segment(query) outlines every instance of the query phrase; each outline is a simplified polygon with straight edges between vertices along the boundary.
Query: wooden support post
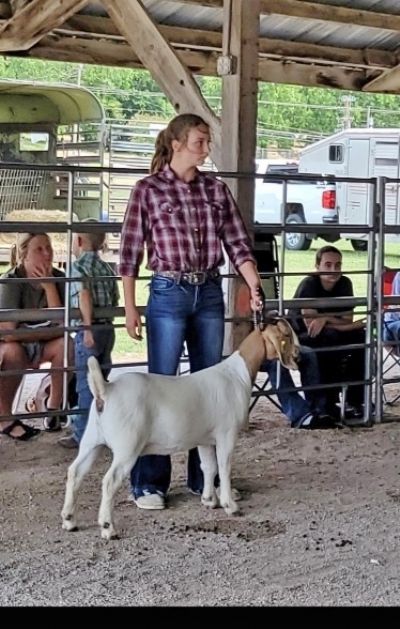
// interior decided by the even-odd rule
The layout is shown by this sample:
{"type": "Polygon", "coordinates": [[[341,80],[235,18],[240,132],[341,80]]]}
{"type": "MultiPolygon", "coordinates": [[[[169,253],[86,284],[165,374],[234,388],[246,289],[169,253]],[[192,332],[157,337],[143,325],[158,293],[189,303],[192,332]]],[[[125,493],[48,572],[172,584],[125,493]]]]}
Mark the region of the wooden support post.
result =
{"type": "MultiPolygon", "coordinates": [[[[223,75],[222,120],[222,170],[227,171],[254,173],[257,136],[258,45],[260,0],[224,0],[223,62],[218,66],[223,70],[229,69],[231,63],[232,74],[223,75]]],[[[249,233],[253,238],[254,178],[246,178],[226,180],[238,204],[249,233]]],[[[251,314],[247,298],[247,288],[242,279],[235,279],[228,283],[227,294],[228,316],[246,316],[251,314]]],[[[225,351],[230,352],[235,350],[249,330],[248,323],[228,324],[225,337],[225,351]]]]}

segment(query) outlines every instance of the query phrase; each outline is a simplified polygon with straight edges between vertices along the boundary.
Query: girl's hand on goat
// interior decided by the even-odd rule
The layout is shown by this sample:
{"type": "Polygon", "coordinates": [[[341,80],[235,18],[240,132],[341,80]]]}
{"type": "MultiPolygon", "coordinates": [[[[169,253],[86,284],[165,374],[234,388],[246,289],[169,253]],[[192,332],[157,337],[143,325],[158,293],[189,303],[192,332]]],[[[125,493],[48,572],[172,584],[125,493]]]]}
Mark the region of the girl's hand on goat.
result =
{"type": "Polygon", "coordinates": [[[141,335],[142,328],[142,324],[139,312],[135,305],[126,312],[126,329],[128,333],[133,339],[138,340],[142,340],[142,333],[141,335]]]}

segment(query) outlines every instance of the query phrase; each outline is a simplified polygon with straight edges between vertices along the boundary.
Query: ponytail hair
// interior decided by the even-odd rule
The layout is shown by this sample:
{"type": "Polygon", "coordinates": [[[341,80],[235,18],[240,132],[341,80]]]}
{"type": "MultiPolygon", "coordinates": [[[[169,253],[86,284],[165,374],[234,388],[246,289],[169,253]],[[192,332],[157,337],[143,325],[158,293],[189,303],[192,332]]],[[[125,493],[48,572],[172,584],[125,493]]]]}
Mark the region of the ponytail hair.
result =
{"type": "Polygon", "coordinates": [[[172,141],[168,145],[167,136],[167,129],[163,129],[165,130],[160,131],[156,139],[155,148],[155,152],[152,159],[150,169],[151,175],[162,170],[166,164],[169,164],[172,158],[172,141]]]}
{"type": "Polygon", "coordinates": [[[170,121],[166,128],[159,132],[155,145],[155,151],[152,160],[150,170],[152,175],[162,170],[165,166],[171,162],[173,155],[172,143],[174,139],[180,142],[186,142],[188,137],[189,131],[193,128],[202,126],[209,130],[209,126],[199,115],[187,113],[178,115],[170,121]]]}

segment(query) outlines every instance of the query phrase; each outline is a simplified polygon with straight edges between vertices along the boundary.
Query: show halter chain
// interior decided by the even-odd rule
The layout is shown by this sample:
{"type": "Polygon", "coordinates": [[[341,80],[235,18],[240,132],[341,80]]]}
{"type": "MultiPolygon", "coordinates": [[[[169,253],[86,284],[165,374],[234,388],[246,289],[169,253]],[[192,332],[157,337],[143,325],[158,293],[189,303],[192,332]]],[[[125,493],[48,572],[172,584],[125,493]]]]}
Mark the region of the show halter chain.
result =
{"type": "Polygon", "coordinates": [[[263,290],[261,286],[258,288],[259,298],[259,302],[263,307],[258,310],[253,310],[253,325],[255,330],[258,329],[261,331],[264,329],[265,325],[264,315],[265,301],[265,295],[263,290]]]}

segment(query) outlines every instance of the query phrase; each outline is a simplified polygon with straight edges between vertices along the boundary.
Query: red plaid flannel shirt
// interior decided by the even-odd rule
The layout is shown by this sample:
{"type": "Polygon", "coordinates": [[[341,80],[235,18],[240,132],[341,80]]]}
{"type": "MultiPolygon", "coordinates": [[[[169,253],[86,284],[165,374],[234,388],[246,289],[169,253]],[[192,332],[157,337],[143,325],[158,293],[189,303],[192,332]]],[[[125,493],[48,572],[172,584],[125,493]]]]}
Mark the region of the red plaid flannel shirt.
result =
{"type": "Polygon", "coordinates": [[[255,262],[251,248],[251,243],[238,209],[228,188],[224,183],[209,174],[198,171],[194,180],[187,183],[178,178],[168,165],[163,170],[139,181],[132,190],[126,211],[122,231],[119,273],[123,276],[137,277],[146,245],[148,258],[147,268],[155,272],[170,271],[202,271],[216,269],[224,263],[222,243],[233,265],[238,269],[246,260],[255,262]]]}

